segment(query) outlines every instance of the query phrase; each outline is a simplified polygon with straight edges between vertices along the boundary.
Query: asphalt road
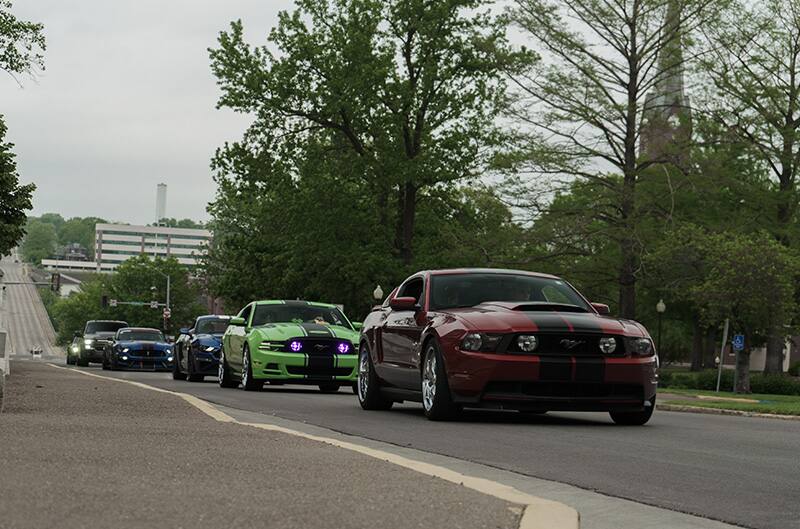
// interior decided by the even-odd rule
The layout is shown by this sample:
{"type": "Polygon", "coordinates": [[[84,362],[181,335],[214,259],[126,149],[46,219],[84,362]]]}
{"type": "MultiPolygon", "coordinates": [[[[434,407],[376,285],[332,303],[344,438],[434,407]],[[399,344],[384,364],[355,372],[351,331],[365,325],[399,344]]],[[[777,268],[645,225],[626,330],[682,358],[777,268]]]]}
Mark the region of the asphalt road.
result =
{"type": "Polygon", "coordinates": [[[16,362],[6,389],[6,406],[0,417],[0,527],[4,529],[165,528],[204,528],[253,527],[289,529],[401,527],[405,529],[436,527],[471,529],[517,529],[522,508],[470,489],[358,453],[298,437],[214,420],[176,396],[54,368],[37,362],[16,362]]]}
{"type": "Polygon", "coordinates": [[[388,412],[368,412],[361,410],[349,389],[330,396],[299,386],[268,386],[260,393],[218,388],[214,378],[205,383],[176,382],[163,373],[114,372],[110,375],[139,381],[158,387],[193,394],[205,400],[233,408],[263,413],[332,429],[336,431],[462,459],[531,476],[566,483],[613,496],[748,527],[770,529],[800,528],[800,421],[791,421],[658,411],[646,427],[616,427],[605,414],[575,413],[552,413],[545,416],[526,417],[512,412],[468,411],[458,422],[438,423],[425,420],[418,404],[401,405],[388,412]]]}
{"type": "Polygon", "coordinates": [[[4,274],[0,283],[5,284],[6,288],[0,308],[0,328],[8,331],[9,343],[6,348],[13,355],[28,357],[32,348],[39,347],[45,356],[55,356],[63,354],[54,344],[55,340],[53,329],[35,287],[27,284],[11,284],[32,281],[24,272],[22,264],[14,262],[14,257],[3,257],[0,261],[0,268],[4,274]]]}

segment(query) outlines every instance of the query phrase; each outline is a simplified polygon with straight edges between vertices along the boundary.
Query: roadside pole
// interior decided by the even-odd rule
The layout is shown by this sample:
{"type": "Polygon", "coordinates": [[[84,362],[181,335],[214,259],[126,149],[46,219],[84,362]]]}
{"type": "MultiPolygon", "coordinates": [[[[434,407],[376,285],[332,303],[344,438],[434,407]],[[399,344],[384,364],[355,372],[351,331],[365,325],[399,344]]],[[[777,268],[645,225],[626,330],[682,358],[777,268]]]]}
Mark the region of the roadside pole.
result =
{"type": "Polygon", "coordinates": [[[716,387],[716,392],[720,391],[721,378],[724,360],[725,347],[727,342],[728,335],[729,329],[729,320],[730,319],[726,318],[724,325],[723,335],[719,359],[718,372],[717,382],[716,387]]]}

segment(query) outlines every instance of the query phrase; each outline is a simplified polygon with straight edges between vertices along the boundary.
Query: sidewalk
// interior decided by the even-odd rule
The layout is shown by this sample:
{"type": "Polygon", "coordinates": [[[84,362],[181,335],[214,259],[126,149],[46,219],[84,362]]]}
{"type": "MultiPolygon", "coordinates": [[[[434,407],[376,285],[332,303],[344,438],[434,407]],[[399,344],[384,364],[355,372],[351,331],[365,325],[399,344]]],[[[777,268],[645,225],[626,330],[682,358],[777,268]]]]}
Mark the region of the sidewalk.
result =
{"type": "Polygon", "coordinates": [[[366,456],[304,439],[234,424],[217,422],[177,397],[115,382],[92,378],[32,362],[16,362],[6,383],[5,406],[0,418],[0,523],[4,529],[53,527],[68,528],[210,527],[341,528],[382,527],[517,528],[520,509],[500,500],[366,456]]]}

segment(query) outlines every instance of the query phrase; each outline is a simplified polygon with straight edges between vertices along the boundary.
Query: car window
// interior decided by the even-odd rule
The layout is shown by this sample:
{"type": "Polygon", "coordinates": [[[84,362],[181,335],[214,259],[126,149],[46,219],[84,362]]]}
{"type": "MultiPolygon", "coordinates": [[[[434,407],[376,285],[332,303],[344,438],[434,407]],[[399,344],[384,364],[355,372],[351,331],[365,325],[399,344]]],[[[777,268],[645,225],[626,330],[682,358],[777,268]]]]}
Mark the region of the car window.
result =
{"type": "Polygon", "coordinates": [[[86,323],[85,334],[92,334],[100,332],[115,332],[120,329],[128,326],[128,324],[124,322],[98,321],[91,321],[86,323]]]}
{"type": "Polygon", "coordinates": [[[164,342],[164,336],[160,331],[154,330],[120,330],[117,334],[116,339],[119,341],[143,341],[164,342]]]}
{"type": "Polygon", "coordinates": [[[249,325],[250,316],[252,309],[252,305],[248,305],[241,311],[240,312],[238,316],[244,319],[246,324],[249,325]]]}
{"type": "Polygon", "coordinates": [[[403,285],[398,293],[397,297],[412,297],[419,302],[422,295],[424,284],[423,279],[419,277],[408,280],[404,285],[403,285]]]}
{"type": "Polygon", "coordinates": [[[259,326],[274,323],[314,323],[322,325],[336,325],[350,328],[350,325],[341,311],[335,307],[327,307],[311,305],[277,304],[262,304],[256,306],[253,317],[252,326],[259,326]]]}
{"type": "Polygon", "coordinates": [[[223,334],[227,328],[230,320],[220,318],[216,319],[212,318],[204,318],[198,320],[195,327],[195,332],[198,334],[223,334]]]}

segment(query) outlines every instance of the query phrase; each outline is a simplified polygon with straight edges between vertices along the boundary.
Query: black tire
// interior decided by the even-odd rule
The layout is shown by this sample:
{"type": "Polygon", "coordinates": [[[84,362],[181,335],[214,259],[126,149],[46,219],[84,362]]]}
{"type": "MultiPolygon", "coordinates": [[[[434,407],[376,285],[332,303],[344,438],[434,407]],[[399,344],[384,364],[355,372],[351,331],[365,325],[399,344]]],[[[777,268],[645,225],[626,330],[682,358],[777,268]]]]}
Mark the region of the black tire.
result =
{"type": "Polygon", "coordinates": [[[110,354],[109,363],[109,369],[112,371],[119,371],[120,369],[119,365],[117,364],[116,357],[113,353],[110,354]]]}
{"type": "Polygon", "coordinates": [[[180,351],[177,347],[175,353],[173,360],[172,376],[173,380],[186,380],[187,376],[186,374],[182,372],[180,365],[180,351]]]}
{"type": "Polygon", "coordinates": [[[218,372],[218,383],[221,388],[236,388],[240,384],[233,377],[230,371],[230,369],[227,363],[226,356],[223,349],[219,363],[218,372]]]}
{"type": "Polygon", "coordinates": [[[196,374],[194,371],[194,359],[191,350],[187,354],[186,360],[187,366],[187,373],[186,377],[189,382],[203,382],[205,376],[201,374],[196,374]]]}
{"type": "Polygon", "coordinates": [[[250,358],[249,346],[246,343],[243,348],[242,359],[241,388],[246,391],[261,391],[263,388],[264,382],[253,378],[252,368],[250,358]]]}
{"type": "Polygon", "coordinates": [[[609,412],[612,419],[617,425],[630,426],[640,426],[645,424],[650,420],[655,409],[655,396],[650,401],[651,405],[647,407],[642,411],[638,412],[609,412]]]}
{"type": "Polygon", "coordinates": [[[340,386],[338,383],[323,383],[318,385],[320,392],[325,393],[338,393],[340,386]]]}
{"type": "Polygon", "coordinates": [[[421,383],[423,395],[423,408],[426,417],[431,420],[447,420],[452,418],[461,411],[461,406],[453,402],[442,357],[436,341],[432,339],[426,343],[422,370],[421,383]]]}
{"type": "Polygon", "coordinates": [[[109,370],[110,367],[109,366],[108,360],[106,355],[104,355],[103,360],[101,365],[103,370],[109,370]]]}
{"type": "Polygon", "coordinates": [[[68,353],[66,357],[66,365],[73,365],[75,364],[75,360],[68,353]]]}
{"type": "Polygon", "coordinates": [[[76,361],[76,365],[80,367],[88,367],[89,365],[89,361],[81,358],[82,357],[77,357],[75,363],[76,361]]]}
{"type": "Polygon", "coordinates": [[[359,361],[359,378],[357,382],[357,389],[356,394],[358,397],[359,403],[364,410],[388,410],[393,406],[393,401],[388,399],[382,395],[380,389],[381,383],[379,378],[375,372],[368,347],[365,343],[360,346],[359,361]]]}

